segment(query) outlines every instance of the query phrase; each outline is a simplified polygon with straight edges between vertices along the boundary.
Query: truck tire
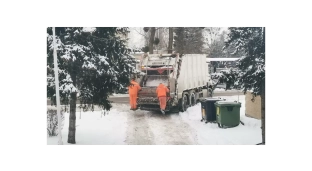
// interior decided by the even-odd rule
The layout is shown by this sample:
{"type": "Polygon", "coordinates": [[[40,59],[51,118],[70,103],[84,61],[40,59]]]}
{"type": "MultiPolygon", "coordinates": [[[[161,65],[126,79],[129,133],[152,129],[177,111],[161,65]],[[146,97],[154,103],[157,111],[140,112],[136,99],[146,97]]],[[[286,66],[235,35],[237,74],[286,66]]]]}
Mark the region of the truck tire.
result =
{"type": "Polygon", "coordinates": [[[196,104],[196,97],[194,92],[192,92],[190,96],[190,104],[191,106],[195,106],[196,104]]]}
{"type": "Polygon", "coordinates": [[[187,109],[189,104],[188,103],[188,95],[187,94],[183,94],[182,98],[179,100],[179,107],[181,112],[185,112],[187,109]]]}
{"type": "Polygon", "coordinates": [[[178,106],[179,112],[183,112],[182,107],[182,98],[178,100],[178,106]]]}

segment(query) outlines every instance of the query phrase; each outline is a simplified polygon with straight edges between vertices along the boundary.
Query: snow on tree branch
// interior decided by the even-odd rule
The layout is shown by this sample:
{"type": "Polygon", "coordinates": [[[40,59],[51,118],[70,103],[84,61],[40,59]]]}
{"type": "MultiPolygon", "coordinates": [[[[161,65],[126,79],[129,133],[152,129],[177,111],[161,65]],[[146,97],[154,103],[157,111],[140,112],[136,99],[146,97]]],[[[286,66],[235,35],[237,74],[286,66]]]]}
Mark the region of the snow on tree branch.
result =
{"type": "Polygon", "coordinates": [[[241,73],[238,75],[238,84],[242,86],[245,92],[248,90],[252,90],[255,95],[259,94],[262,90],[262,84],[265,80],[265,51],[264,32],[264,28],[258,27],[243,27],[233,28],[229,28],[230,32],[228,36],[229,38],[225,43],[227,47],[231,45],[234,45],[236,49],[234,53],[239,50],[242,50],[244,54],[238,62],[238,67],[241,73]]]}
{"type": "Polygon", "coordinates": [[[71,83],[68,83],[64,84],[60,86],[60,90],[63,90],[63,93],[69,93],[78,92],[78,89],[71,83]]]}
{"type": "MultiPolygon", "coordinates": [[[[90,104],[92,103],[101,105],[109,110],[110,106],[107,98],[110,92],[121,87],[126,87],[129,82],[129,78],[131,74],[137,72],[132,64],[134,62],[129,55],[130,51],[127,45],[127,41],[124,35],[127,35],[128,28],[100,27],[89,29],[77,27],[70,27],[68,28],[61,28],[56,32],[57,46],[57,50],[61,95],[62,97],[67,98],[69,92],[79,92],[79,97],[82,102],[90,104]]],[[[52,29],[47,28],[47,40],[48,50],[47,54],[48,58],[48,75],[52,77],[47,80],[48,84],[48,96],[50,97],[55,94],[55,86],[53,82],[53,44],[52,29]]]]}

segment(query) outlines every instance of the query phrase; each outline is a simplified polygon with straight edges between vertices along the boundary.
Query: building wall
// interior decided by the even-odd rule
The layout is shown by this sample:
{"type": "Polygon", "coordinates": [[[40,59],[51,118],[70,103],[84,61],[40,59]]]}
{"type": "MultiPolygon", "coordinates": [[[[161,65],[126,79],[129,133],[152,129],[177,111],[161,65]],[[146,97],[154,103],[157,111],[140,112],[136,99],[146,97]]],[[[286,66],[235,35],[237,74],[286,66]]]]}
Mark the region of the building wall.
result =
{"type": "Polygon", "coordinates": [[[253,96],[252,95],[250,92],[246,92],[245,99],[245,114],[246,116],[258,119],[261,119],[261,97],[259,96],[255,97],[254,103],[252,100],[251,102],[251,100],[253,96]]]}

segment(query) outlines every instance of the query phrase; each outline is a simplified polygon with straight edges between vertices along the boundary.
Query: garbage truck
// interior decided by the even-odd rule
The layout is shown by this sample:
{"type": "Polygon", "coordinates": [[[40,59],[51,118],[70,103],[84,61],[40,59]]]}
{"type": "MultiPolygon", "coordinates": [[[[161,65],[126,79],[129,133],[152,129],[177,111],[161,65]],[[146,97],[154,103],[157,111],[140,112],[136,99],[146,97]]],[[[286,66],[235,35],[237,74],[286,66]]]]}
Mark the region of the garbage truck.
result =
{"type": "Polygon", "coordinates": [[[165,111],[176,111],[174,112],[182,111],[186,111],[188,107],[192,106],[199,102],[200,98],[209,96],[208,88],[209,84],[209,79],[208,66],[206,62],[206,54],[184,54],[183,56],[179,56],[179,54],[143,54],[141,62],[141,70],[144,74],[141,78],[137,80],[142,88],[142,89],[138,94],[137,105],[140,110],[148,110],[146,111],[160,110],[159,102],[157,97],[156,90],[159,83],[162,83],[169,88],[169,93],[167,93],[167,103],[165,111]]]}

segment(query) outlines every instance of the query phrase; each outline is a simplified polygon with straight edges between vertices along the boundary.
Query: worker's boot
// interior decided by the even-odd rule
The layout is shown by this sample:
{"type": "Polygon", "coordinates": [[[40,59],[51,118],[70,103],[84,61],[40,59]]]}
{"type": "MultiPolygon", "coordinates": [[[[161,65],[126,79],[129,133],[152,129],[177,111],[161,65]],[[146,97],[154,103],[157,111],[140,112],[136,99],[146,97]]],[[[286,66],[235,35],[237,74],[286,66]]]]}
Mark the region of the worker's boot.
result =
{"type": "Polygon", "coordinates": [[[165,111],[161,109],[161,113],[164,115],[165,115],[165,111]]]}

